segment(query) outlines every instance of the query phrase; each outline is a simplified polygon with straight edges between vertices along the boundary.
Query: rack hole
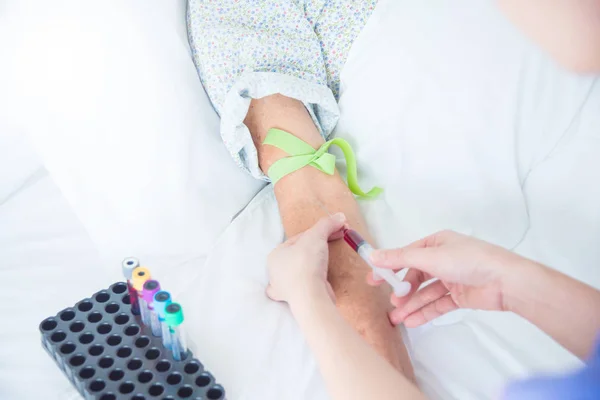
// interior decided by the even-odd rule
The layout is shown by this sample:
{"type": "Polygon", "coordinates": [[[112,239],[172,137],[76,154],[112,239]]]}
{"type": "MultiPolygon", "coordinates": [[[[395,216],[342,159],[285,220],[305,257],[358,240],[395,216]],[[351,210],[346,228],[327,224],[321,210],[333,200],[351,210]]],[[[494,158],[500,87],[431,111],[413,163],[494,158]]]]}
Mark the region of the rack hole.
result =
{"type": "Polygon", "coordinates": [[[196,378],[195,382],[198,387],[205,387],[209,385],[211,381],[211,377],[206,374],[202,374],[196,378]]]}
{"type": "Polygon", "coordinates": [[[122,340],[121,336],[117,334],[113,334],[108,337],[106,341],[108,345],[113,346],[119,345],[122,341],[122,340]]]}
{"type": "Polygon", "coordinates": [[[103,291],[98,293],[95,296],[95,300],[99,303],[104,303],[109,300],[110,296],[109,292],[103,291]]]}
{"type": "Polygon", "coordinates": [[[125,358],[129,357],[132,353],[132,349],[130,347],[124,346],[117,350],[117,356],[121,358],[125,358]]]}
{"type": "Polygon", "coordinates": [[[116,284],[114,284],[111,288],[112,292],[116,294],[120,294],[124,293],[127,289],[127,285],[125,283],[121,282],[120,282],[116,284]]]}
{"type": "Polygon", "coordinates": [[[63,341],[65,338],[66,340],[66,334],[64,331],[60,330],[56,332],[54,332],[51,336],[51,340],[56,343],[63,341]]]}
{"type": "Polygon", "coordinates": [[[98,344],[93,344],[88,350],[88,351],[91,356],[97,356],[103,353],[104,349],[104,348],[102,345],[98,344]]]}
{"type": "Polygon", "coordinates": [[[146,400],[144,396],[140,394],[138,394],[134,396],[130,399],[133,400],[146,400]]]}
{"type": "Polygon", "coordinates": [[[99,322],[102,318],[102,314],[96,311],[95,311],[91,313],[90,313],[87,318],[90,323],[95,323],[99,322]]]}
{"type": "Polygon", "coordinates": [[[60,352],[65,355],[70,354],[75,351],[76,347],[76,345],[75,344],[71,342],[67,342],[60,347],[60,352]]]}
{"type": "Polygon", "coordinates": [[[138,381],[141,383],[145,383],[150,382],[153,378],[153,374],[151,371],[147,370],[145,370],[138,375],[138,381]]]}
{"type": "Polygon", "coordinates": [[[127,394],[131,393],[135,389],[135,385],[131,382],[128,382],[130,381],[122,383],[119,387],[119,392],[123,394],[127,394]]]}
{"type": "Polygon", "coordinates": [[[104,381],[101,379],[97,379],[91,383],[89,387],[90,391],[94,392],[98,392],[103,390],[104,389],[106,385],[104,381]]]}
{"type": "Polygon", "coordinates": [[[131,302],[129,294],[128,294],[124,296],[123,295],[122,301],[124,304],[129,305],[131,304],[131,302]]]}
{"type": "Polygon", "coordinates": [[[109,333],[112,329],[112,325],[111,325],[108,323],[104,322],[97,327],[97,332],[100,334],[105,334],[109,333]]]}
{"type": "Polygon", "coordinates": [[[72,320],[75,316],[75,312],[71,309],[70,309],[63,311],[60,315],[60,319],[63,321],[68,321],[72,320]]]}
{"type": "Polygon", "coordinates": [[[120,325],[124,325],[125,323],[129,322],[130,317],[126,314],[124,313],[120,313],[122,314],[117,315],[114,320],[116,324],[120,325]]]}
{"type": "Polygon", "coordinates": [[[86,359],[85,358],[82,354],[78,354],[73,356],[72,356],[69,361],[69,364],[72,366],[76,367],[80,366],[84,363],[86,359]]]}
{"type": "Polygon", "coordinates": [[[148,360],[154,360],[160,356],[160,351],[158,348],[154,347],[146,351],[145,356],[148,360]]]}
{"type": "Polygon", "coordinates": [[[138,348],[143,348],[149,345],[150,343],[150,338],[146,336],[142,336],[138,338],[137,338],[135,342],[135,346],[138,348]]]}
{"type": "Polygon", "coordinates": [[[223,393],[222,389],[218,388],[214,387],[216,388],[211,388],[207,393],[207,395],[208,399],[213,400],[217,400],[221,398],[223,394],[223,393]]]}
{"type": "Polygon", "coordinates": [[[78,341],[83,344],[87,344],[91,343],[94,339],[94,335],[92,333],[88,332],[81,334],[78,341]]]}
{"type": "Polygon", "coordinates": [[[177,372],[172,372],[174,373],[169,374],[166,380],[169,385],[175,385],[180,384],[183,378],[181,374],[177,372]]]}
{"type": "Polygon", "coordinates": [[[94,368],[90,366],[86,366],[80,370],[79,375],[82,379],[88,379],[94,376],[95,372],[95,370],[94,368]]]}
{"type": "Polygon", "coordinates": [[[83,322],[79,321],[74,321],[70,326],[70,331],[76,333],[80,332],[84,329],[85,325],[83,322]]]}
{"type": "Polygon", "coordinates": [[[92,302],[88,300],[83,300],[85,301],[81,301],[77,306],[78,310],[82,312],[86,312],[90,311],[93,307],[93,303],[92,302]]]}
{"type": "Polygon", "coordinates": [[[130,370],[136,370],[142,367],[142,360],[138,358],[134,358],[128,362],[127,367],[130,370]]]}
{"type": "Polygon", "coordinates": [[[137,335],[140,331],[140,327],[138,325],[134,324],[132,324],[125,329],[124,332],[127,336],[133,336],[137,335]]]}
{"type": "Polygon", "coordinates": [[[50,331],[56,328],[57,326],[57,322],[53,318],[51,319],[47,319],[43,322],[41,326],[43,331],[50,331]]]}
{"type": "Polygon", "coordinates": [[[117,399],[115,395],[112,393],[106,393],[102,395],[99,400],[115,400],[117,399]]]}
{"type": "Polygon", "coordinates": [[[200,367],[200,365],[196,362],[193,361],[185,365],[184,370],[186,374],[194,374],[199,371],[200,367]]]}
{"type": "Polygon", "coordinates": [[[104,356],[99,360],[98,365],[102,368],[107,368],[111,367],[114,363],[114,359],[112,357],[108,356],[104,356]]]}
{"type": "Polygon", "coordinates": [[[155,383],[148,389],[148,393],[152,396],[157,396],[161,395],[164,391],[164,387],[160,384],[159,383],[155,383]]]}
{"type": "Polygon", "coordinates": [[[164,359],[162,360],[156,364],[156,370],[159,372],[165,372],[169,370],[171,366],[171,364],[168,360],[164,360],[164,359]]]}
{"type": "Polygon", "coordinates": [[[105,310],[107,313],[112,314],[113,314],[119,311],[120,307],[117,303],[112,302],[107,305],[106,304],[105,310]]]}
{"type": "Polygon", "coordinates": [[[178,396],[181,398],[186,398],[190,397],[193,393],[193,389],[192,387],[188,385],[183,385],[177,392],[178,396]]]}
{"type": "Polygon", "coordinates": [[[109,379],[113,381],[117,381],[123,378],[125,374],[123,370],[119,369],[115,369],[109,373],[109,379]]]}

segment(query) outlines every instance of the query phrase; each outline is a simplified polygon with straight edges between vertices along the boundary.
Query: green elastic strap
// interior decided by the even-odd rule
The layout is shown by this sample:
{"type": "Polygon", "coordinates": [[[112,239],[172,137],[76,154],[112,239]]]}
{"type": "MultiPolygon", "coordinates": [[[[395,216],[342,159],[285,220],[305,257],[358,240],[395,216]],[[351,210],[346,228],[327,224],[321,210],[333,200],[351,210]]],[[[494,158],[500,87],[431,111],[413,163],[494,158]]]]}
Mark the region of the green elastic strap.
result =
{"type": "Polygon", "coordinates": [[[348,186],[355,195],[366,198],[373,198],[379,195],[383,190],[376,186],[366,193],[361,190],[358,184],[357,175],[357,165],[354,153],[350,145],[346,140],[339,138],[335,138],[326,142],[317,150],[297,137],[287,132],[277,129],[270,129],[263,143],[269,145],[279,148],[291,156],[279,160],[270,167],[267,173],[274,185],[283,177],[299,169],[309,165],[329,175],[333,175],[335,171],[335,156],[326,152],[331,145],[336,145],[343,151],[347,166],[347,172],[348,186]]]}

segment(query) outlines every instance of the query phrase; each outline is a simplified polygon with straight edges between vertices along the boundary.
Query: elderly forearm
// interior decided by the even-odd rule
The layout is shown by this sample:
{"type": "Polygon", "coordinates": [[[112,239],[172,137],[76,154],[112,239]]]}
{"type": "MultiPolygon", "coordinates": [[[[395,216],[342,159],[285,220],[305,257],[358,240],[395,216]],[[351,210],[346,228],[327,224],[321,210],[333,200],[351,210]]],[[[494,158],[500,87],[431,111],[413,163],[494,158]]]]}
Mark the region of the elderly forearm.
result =
{"type": "MultiPolygon", "coordinates": [[[[385,288],[374,288],[366,285],[364,279],[369,267],[341,240],[330,245],[330,255],[329,278],[337,298],[337,305],[345,319],[383,356],[412,379],[413,374],[407,353],[397,331],[389,322],[387,315],[390,305],[388,300],[389,294],[385,288]]],[[[331,213],[344,212],[350,225],[364,235],[369,240],[367,229],[356,202],[351,192],[338,174],[330,176],[311,167],[305,167],[281,179],[275,187],[275,191],[286,236],[292,236],[307,229],[325,214],[323,206],[331,213]]],[[[317,149],[324,141],[302,103],[276,94],[263,99],[253,101],[245,122],[252,134],[258,151],[261,170],[266,171],[277,160],[287,155],[281,151],[271,146],[263,146],[262,142],[270,128],[278,128],[290,132],[317,149]]]]}

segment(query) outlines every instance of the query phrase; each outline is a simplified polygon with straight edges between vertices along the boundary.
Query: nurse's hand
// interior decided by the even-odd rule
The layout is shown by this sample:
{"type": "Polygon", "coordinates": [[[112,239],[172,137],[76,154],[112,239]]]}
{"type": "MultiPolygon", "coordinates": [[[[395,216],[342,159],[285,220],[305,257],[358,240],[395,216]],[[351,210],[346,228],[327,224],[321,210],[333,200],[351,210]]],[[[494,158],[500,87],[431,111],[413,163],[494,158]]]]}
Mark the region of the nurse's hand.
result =
{"type": "Polygon", "coordinates": [[[267,296],[276,301],[284,301],[290,303],[301,302],[318,291],[325,290],[334,301],[333,291],[327,279],[327,274],[329,258],[329,250],[328,241],[339,239],[343,237],[342,229],[346,221],[344,214],[339,213],[332,216],[321,219],[311,228],[289,239],[277,247],[268,257],[268,270],[270,282],[266,290],[267,296]]]}
{"type": "MultiPolygon", "coordinates": [[[[399,299],[392,294],[392,303],[396,308],[390,312],[390,320],[395,324],[403,323],[408,327],[416,327],[457,308],[467,308],[489,310],[506,310],[510,306],[506,303],[505,292],[507,280],[511,279],[511,274],[525,259],[505,249],[480,240],[451,231],[442,231],[413,243],[403,248],[387,250],[376,250],[372,255],[372,261],[376,266],[396,270],[404,268],[411,268],[404,279],[412,284],[412,293],[399,299]],[[422,283],[434,278],[438,280],[417,291],[422,283]]],[[[382,281],[374,281],[371,274],[367,280],[372,284],[378,284],[382,281]]]]}

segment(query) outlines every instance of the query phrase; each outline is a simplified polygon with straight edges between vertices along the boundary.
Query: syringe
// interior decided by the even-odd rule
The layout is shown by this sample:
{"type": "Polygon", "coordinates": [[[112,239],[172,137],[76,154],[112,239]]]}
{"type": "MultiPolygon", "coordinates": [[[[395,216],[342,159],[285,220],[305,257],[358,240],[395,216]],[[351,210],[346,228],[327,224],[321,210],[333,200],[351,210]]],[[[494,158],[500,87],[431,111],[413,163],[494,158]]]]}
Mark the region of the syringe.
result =
{"type": "MultiPolygon", "coordinates": [[[[370,260],[370,256],[374,249],[359,233],[352,229],[348,228],[344,228],[343,233],[344,241],[372,268],[374,275],[380,277],[392,286],[395,295],[398,297],[406,296],[410,292],[411,288],[410,282],[404,281],[391,270],[377,267],[372,264],[370,260]]],[[[331,215],[323,203],[319,203],[322,209],[330,216],[331,215]]],[[[404,268],[398,272],[403,276],[405,276],[408,268],[404,268]]]]}
{"type": "MultiPolygon", "coordinates": [[[[374,249],[369,243],[365,241],[359,233],[352,229],[345,228],[343,232],[344,241],[354,250],[358,253],[361,258],[372,268],[374,274],[384,279],[389,284],[392,286],[394,293],[398,298],[406,295],[410,292],[411,286],[410,282],[403,281],[391,270],[377,267],[372,264],[370,260],[370,256],[374,249]]],[[[406,272],[407,268],[400,270],[400,273],[406,272]]]]}

